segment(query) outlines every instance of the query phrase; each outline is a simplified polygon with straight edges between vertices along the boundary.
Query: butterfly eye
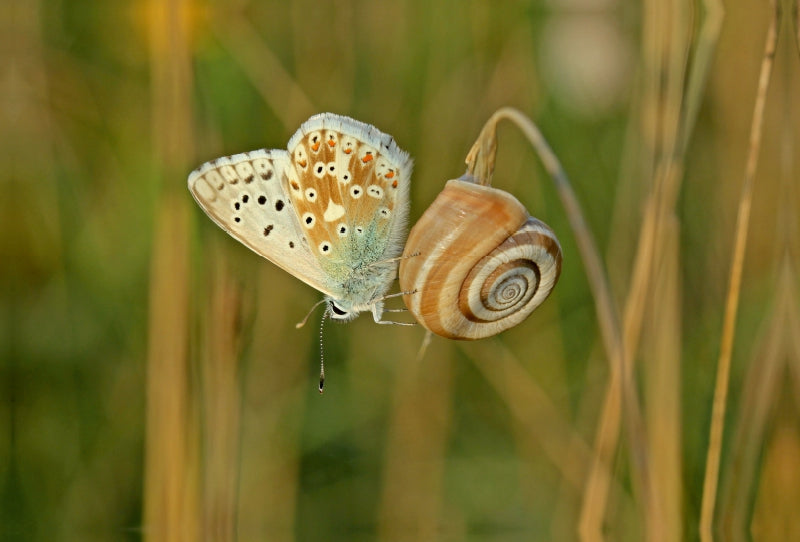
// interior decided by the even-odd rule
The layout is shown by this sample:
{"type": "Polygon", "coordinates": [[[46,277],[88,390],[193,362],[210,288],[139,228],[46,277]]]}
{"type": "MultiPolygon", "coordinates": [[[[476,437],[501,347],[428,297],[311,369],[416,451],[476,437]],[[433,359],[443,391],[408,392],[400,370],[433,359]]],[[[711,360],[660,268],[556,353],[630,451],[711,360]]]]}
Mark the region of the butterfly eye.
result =
{"type": "Polygon", "coordinates": [[[315,202],[317,198],[317,194],[314,188],[309,188],[305,190],[305,195],[306,199],[310,202],[315,202]]]}
{"type": "Polygon", "coordinates": [[[313,171],[314,175],[318,178],[322,178],[325,174],[326,165],[322,162],[316,162],[313,167],[313,171]]]}
{"type": "Polygon", "coordinates": [[[389,209],[386,207],[384,207],[379,210],[379,214],[384,218],[388,218],[390,215],[391,214],[389,209]]]}
{"type": "Polygon", "coordinates": [[[318,246],[320,253],[321,253],[325,255],[329,254],[331,250],[331,245],[329,242],[325,241],[321,243],[320,242],[319,248],[318,246]]]}
{"type": "Polygon", "coordinates": [[[332,301],[328,304],[333,314],[332,316],[335,318],[339,317],[339,318],[348,316],[348,312],[341,309],[332,301]]]}
{"type": "Polygon", "coordinates": [[[383,196],[383,189],[379,186],[375,185],[371,185],[367,190],[368,195],[372,197],[377,199],[381,199],[383,196]]]}
{"type": "Polygon", "coordinates": [[[347,235],[348,231],[347,225],[343,224],[339,224],[337,228],[337,233],[340,237],[344,237],[347,235]]]}
{"type": "Polygon", "coordinates": [[[327,164],[328,175],[335,176],[336,170],[336,166],[334,162],[331,162],[327,164]]]}
{"type": "Polygon", "coordinates": [[[363,190],[361,186],[359,185],[353,185],[350,189],[350,195],[353,199],[357,199],[361,197],[363,194],[363,190]]]}
{"type": "Polygon", "coordinates": [[[334,301],[329,301],[328,306],[331,311],[331,317],[335,320],[350,320],[350,312],[345,310],[337,305],[334,301]]]}
{"type": "Polygon", "coordinates": [[[305,227],[309,229],[313,227],[315,223],[315,217],[312,213],[308,212],[303,215],[302,220],[303,223],[305,227]]]}

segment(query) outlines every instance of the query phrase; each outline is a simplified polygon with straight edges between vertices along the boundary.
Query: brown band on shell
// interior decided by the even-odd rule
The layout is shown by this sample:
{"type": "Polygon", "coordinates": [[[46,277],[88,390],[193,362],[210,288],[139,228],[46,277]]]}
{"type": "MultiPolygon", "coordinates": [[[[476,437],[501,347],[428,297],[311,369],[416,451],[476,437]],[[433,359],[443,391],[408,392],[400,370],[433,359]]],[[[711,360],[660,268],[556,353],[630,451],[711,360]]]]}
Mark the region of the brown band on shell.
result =
{"type": "Polygon", "coordinates": [[[434,333],[452,339],[476,339],[491,336],[520,323],[548,296],[557,280],[561,264],[561,251],[554,234],[544,223],[530,216],[521,204],[508,193],[462,181],[450,181],[411,231],[406,247],[406,255],[420,253],[402,260],[400,267],[400,284],[403,291],[416,293],[405,296],[406,304],[417,320],[434,333]]]}

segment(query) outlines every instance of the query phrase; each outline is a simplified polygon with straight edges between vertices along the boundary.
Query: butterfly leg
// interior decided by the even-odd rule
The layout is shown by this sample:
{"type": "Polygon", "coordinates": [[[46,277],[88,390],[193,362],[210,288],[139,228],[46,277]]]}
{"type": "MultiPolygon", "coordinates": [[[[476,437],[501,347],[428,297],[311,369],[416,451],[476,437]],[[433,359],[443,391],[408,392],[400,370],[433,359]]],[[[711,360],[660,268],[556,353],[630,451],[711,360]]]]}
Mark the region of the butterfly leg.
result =
{"type": "Polygon", "coordinates": [[[409,326],[413,326],[417,323],[400,322],[396,321],[381,320],[381,316],[383,312],[404,312],[408,309],[403,308],[399,309],[383,309],[383,301],[387,299],[416,293],[416,290],[409,292],[400,292],[392,294],[387,294],[376,300],[372,307],[373,318],[377,324],[389,324],[409,326]]]}
{"type": "Polygon", "coordinates": [[[416,323],[412,322],[402,322],[396,321],[382,320],[378,320],[377,323],[380,324],[389,324],[394,325],[409,326],[413,326],[417,325],[416,323]]]}
{"type": "Polygon", "coordinates": [[[387,299],[407,295],[411,295],[417,292],[417,290],[412,290],[414,291],[400,292],[385,295],[380,298],[377,299],[376,302],[381,302],[387,299]]]}
{"type": "Polygon", "coordinates": [[[367,266],[369,267],[378,266],[384,264],[396,262],[401,260],[410,258],[415,257],[420,255],[420,252],[416,252],[408,255],[402,255],[398,256],[373,262],[367,266]]]}

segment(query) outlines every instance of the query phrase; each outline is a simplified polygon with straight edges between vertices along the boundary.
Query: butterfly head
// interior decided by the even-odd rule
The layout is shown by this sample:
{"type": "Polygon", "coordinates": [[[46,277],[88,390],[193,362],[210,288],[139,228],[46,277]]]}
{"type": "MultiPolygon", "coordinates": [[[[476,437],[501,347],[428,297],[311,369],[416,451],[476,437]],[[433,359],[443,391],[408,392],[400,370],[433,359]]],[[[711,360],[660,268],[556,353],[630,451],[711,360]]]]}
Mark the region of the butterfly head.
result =
{"type": "Polygon", "coordinates": [[[336,300],[328,297],[327,302],[327,311],[330,318],[342,322],[347,322],[357,317],[359,311],[354,309],[346,303],[340,300],[336,300]]]}
{"type": "Polygon", "coordinates": [[[341,322],[346,322],[355,319],[359,313],[368,311],[372,313],[375,322],[381,322],[381,317],[384,311],[383,298],[371,298],[367,301],[360,302],[347,299],[335,299],[331,297],[326,297],[324,301],[326,302],[326,314],[332,319],[341,322]]]}

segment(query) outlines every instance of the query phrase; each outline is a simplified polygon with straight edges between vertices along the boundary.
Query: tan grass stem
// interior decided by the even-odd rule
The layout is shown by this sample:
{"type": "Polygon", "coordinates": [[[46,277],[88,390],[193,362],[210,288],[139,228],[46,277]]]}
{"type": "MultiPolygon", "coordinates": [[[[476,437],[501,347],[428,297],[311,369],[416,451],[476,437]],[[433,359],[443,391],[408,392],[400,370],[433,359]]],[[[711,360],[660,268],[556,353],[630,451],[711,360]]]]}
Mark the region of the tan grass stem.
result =
{"type": "MultiPolygon", "coordinates": [[[[670,278],[661,269],[665,265],[675,269],[678,264],[679,251],[667,248],[674,235],[674,209],[683,173],[683,161],[691,139],[709,68],[724,16],[724,9],[717,0],[704,1],[705,14],[691,62],[691,69],[682,97],[680,91],[684,86],[688,37],[682,28],[675,29],[674,34],[664,33],[664,20],[677,21],[672,26],[686,27],[681,21],[690,16],[677,5],[670,11],[669,5],[651,4],[645,15],[647,39],[645,43],[646,66],[656,65],[646,72],[645,86],[644,125],[651,128],[651,153],[648,145],[636,155],[650,156],[650,160],[644,159],[644,172],[655,177],[652,190],[646,201],[623,319],[623,332],[628,371],[632,373],[646,311],[657,289],[650,284],[670,283],[670,278]],[[661,77],[668,77],[670,83],[663,92],[659,81],[661,77]],[[666,115],[670,111],[681,115],[666,115]],[[665,59],[670,60],[662,69],[665,59]]],[[[674,539],[673,535],[663,529],[666,524],[679,524],[680,496],[672,480],[664,486],[664,477],[654,480],[653,500],[648,503],[651,519],[647,535],[652,539],[674,539]]],[[[619,380],[611,376],[601,414],[596,450],[612,454],[616,447],[620,417],[619,380]]],[[[584,503],[587,523],[594,523],[596,533],[600,527],[601,516],[589,517],[593,508],[601,508],[607,491],[604,487],[607,476],[592,472],[584,503]]],[[[672,382],[679,383],[679,375],[673,373],[678,369],[679,349],[671,359],[659,354],[651,360],[660,375],[672,374],[672,382]]],[[[669,342],[665,329],[652,328],[650,341],[669,342]]],[[[671,404],[677,391],[675,387],[672,400],[667,394],[659,393],[659,400],[671,404]]],[[[653,460],[673,464],[675,460],[663,455],[653,460]]],[[[654,438],[657,427],[649,427],[650,438],[654,438]]],[[[653,472],[661,468],[653,464],[653,472]]],[[[636,224],[620,225],[629,228],[636,224]]],[[[625,250],[619,247],[615,253],[625,250]]]]}
{"type": "MultiPolygon", "coordinates": [[[[786,364],[790,360],[795,359],[795,372],[800,366],[800,322],[798,318],[798,295],[794,284],[795,276],[787,259],[779,266],[773,305],[764,320],[763,330],[750,358],[738,409],[737,421],[730,447],[730,463],[737,474],[726,479],[720,495],[715,529],[724,540],[735,539],[748,531],[748,523],[756,523],[756,519],[751,511],[754,505],[752,501],[758,485],[760,471],[766,468],[766,463],[763,459],[765,450],[776,417],[781,418],[777,403],[788,396],[787,376],[791,375],[792,366],[786,364]]],[[[790,380],[797,384],[800,380],[800,372],[796,372],[790,380]]],[[[789,492],[776,495],[781,501],[789,492]]]]}
{"type": "Polygon", "coordinates": [[[187,4],[180,0],[151,2],[148,8],[150,34],[153,114],[152,126],[155,156],[160,173],[171,182],[163,187],[156,215],[150,277],[147,373],[146,434],[143,518],[144,538],[149,541],[168,541],[198,540],[199,481],[198,477],[199,443],[188,376],[189,280],[189,214],[183,179],[191,153],[191,69],[187,4]]]}
{"type": "Polygon", "coordinates": [[[728,292],[726,300],[712,411],[702,497],[700,524],[701,541],[709,542],[713,541],[713,522],[718,482],[721,451],[729,385],[731,359],[747,238],[754,186],[754,180],[760,151],[765,104],[775,56],[780,18],[779,7],[774,0],[770,3],[774,12],[766,35],[764,56],[762,61],[753,113],[749,147],[738,210],[728,292]]]}
{"type": "Polygon", "coordinates": [[[232,275],[224,254],[215,243],[207,258],[211,271],[209,279],[209,299],[205,313],[200,355],[203,396],[202,402],[203,452],[203,510],[204,534],[207,540],[224,542],[236,540],[237,497],[240,449],[241,392],[240,379],[240,351],[242,319],[242,291],[232,275]]]}

